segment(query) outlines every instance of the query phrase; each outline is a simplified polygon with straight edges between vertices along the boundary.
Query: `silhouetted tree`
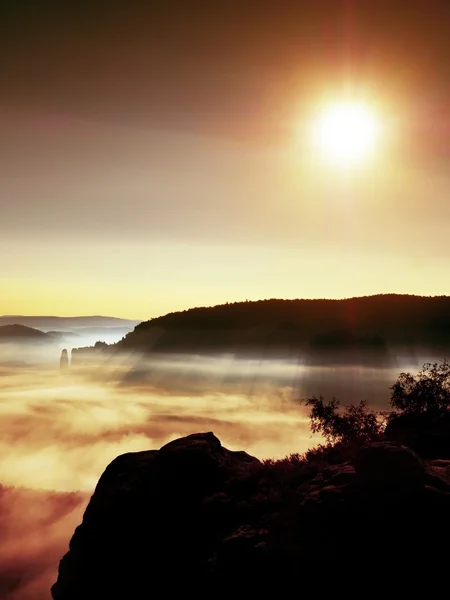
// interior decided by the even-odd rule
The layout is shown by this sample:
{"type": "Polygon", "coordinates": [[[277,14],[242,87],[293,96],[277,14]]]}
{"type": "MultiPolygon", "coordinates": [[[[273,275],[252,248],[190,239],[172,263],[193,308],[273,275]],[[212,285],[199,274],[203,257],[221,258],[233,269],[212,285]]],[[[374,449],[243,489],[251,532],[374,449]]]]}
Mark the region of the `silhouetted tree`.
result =
{"type": "Polygon", "coordinates": [[[392,390],[391,399],[391,406],[398,411],[405,413],[418,413],[428,411],[437,411],[450,408],[450,363],[445,359],[438,363],[428,363],[424,364],[421,371],[415,376],[408,373],[401,373],[395,383],[390,389],[392,390]]]}
{"type": "Polygon", "coordinates": [[[339,442],[348,443],[354,442],[363,443],[380,439],[383,433],[386,421],[386,413],[371,411],[364,400],[357,405],[350,405],[341,410],[339,401],[335,398],[328,402],[322,397],[313,396],[305,401],[306,406],[311,406],[310,421],[311,432],[323,434],[328,444],[334,444],[339,442]]]}
{"type": "Polygon", "coordinates": [[[104,349],[108,347],[108,344],[102,341],[97,341],[94,346],[95,349],[100,349],[98,350],[104,349]]]}

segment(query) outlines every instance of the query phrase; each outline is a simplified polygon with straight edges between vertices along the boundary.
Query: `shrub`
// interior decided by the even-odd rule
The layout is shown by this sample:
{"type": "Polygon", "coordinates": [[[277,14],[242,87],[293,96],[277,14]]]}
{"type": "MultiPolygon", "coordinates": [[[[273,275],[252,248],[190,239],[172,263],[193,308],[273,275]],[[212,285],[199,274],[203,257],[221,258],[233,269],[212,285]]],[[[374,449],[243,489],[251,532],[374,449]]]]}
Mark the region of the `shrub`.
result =
{"type": "Polygon", "coordinates": [[[322,434],[328,444],[345,443],[354,443],[358,444],[381,439],[386,423],[386,413],[379,413],[369,410],[365,401],[361,401],[358,405],[348,405],[342,411],[339,401],[335,398],[328,402],[322,397],[313,396],[305,401],[306,406],[311,406],[310,418],[311,422],[310,426],[312,432],[322,434]]]}
{"type": "Polygon", "coordinates": [[[424,364],[421,371],[415,376],[408,373],[401,373],[395,383],[390,389],[392,390],[391,399],[391,406],[396,410],[402,413],[418,413],[428,411],[448,410],[450,407],[450,363],[445,359],[438,363],[428,363],[424,364]]]}

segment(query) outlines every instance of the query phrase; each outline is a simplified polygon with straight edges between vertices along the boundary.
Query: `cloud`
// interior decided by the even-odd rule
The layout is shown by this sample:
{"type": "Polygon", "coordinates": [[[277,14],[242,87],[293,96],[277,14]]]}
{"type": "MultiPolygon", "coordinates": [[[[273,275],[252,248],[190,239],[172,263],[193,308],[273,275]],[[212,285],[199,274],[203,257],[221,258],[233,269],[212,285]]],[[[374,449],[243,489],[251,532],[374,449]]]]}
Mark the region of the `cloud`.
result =
{"type": "Polygon", "coordinates": [[[157,357],[150,363],[132,356],[104,365],[74,368],[62,372],[45,364],[38,367],[3,365],[0,370],[0,481],[3,486],[0,491],[0,596],[6,600],[48,600],[50,585],[55,581],[58,562],[67,549],[69,541],[100,476],[109,462],[122,453],[158,448],[172,439],[195,432],[213,431],[229,449],[243,449],[260,458],[282,457],[289,453],[302,452],[318,443],[320,438],[311,438],[306,410],[297,399],[313,394],[335,395],[346,403],[365,397],[370,400],[379,394],[378,405],[385,406],[388,399],[388,387],[395,379],[396,371],[342,367],[337,370],[279,361],[243,360],[231,355],[213,358],[177,355],[157,357]]]}
{"type": "Polygon", "coordinates": [[[80,521],[87,498],[86,494],[76,493],[66,493],[18,488],[0,488],[0,595],[3,600],[44,600],[49,598],[49,589],[55,579],[57,567],[62,553],[66,551],[68,546],[68,531],[74,528],[80,521]]]}

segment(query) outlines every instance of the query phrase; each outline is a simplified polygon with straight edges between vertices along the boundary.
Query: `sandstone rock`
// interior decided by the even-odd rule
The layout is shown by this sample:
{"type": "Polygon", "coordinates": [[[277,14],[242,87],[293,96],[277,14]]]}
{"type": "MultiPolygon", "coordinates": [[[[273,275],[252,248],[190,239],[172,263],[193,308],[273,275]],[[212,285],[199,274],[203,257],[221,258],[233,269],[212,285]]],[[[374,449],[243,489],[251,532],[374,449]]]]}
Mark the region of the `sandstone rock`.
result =
{"type": "Polygon", "coordinates": [[[65,349],[63,349],[61,353],[60,362],[60,369],[67,369],[69,366],[68,351],[65,349]]]}
{"type": "Polygon", "coordinates": [[[209,562],[212,574],[222,579],[230,578],[230,576],[237,582],[244,577],[248,577],[252,573],[253,577],[258,577],[262,568],[267,560],[267,551],[266,540],[269,532],[263,528],[254,528],[247,526],[242,526],[226,537],[220,544],[217,552],[209,562]]]}
{"type": "Polygon", "coordinates": [[[114,597],[139,598],[153,591],[153,584],[147,577],[149,565],[158,581],[166,580],[172,587],[178,584],[185,586],[207,575],[207,559],[214,546],[215,531],[209,528],[208,513],[202,509],[204,500],[222,489],[228,477],[260,462],[244,452],[233,452],[226,449],[212,433],[190,435],[167,444],[158,451],[130,453],[118,457],[109,465],[100,479],[84,515],[82,524],[76,529],[68,552],[61,561],[57,581],[51,590],[54,600],[83,600],[114,597]]]}
{"type": "Polygon", "coordinates": [[[355,481],[356,473],[354,468],[350,465],[343,465],[339,468],[335,468],[334,472],[328,482],[331,485],[337,485],[350,484],[355,481]]]}
{"type": "MultiPolygon", "coordinates": [[[[199,597],[239,595],[244,588],[263,598],[274,587],[299,585],[299,574],[309,576],[317,566],[328,576],[330,566],[340,568],[343,574],[350,564],[358,575],[369,565],[378,574],[388,565],[420,565],[423,574],[426,566],[448,556],[442,553],[442,541],[450,537],[450,461],[425,461],[409,448],[389,442],[371,443],[360,448],[352,462],[327,466],[318,476],[304,480],[302,463],[263,464],[248,454],[228,451],[212,433],[202,433],[170,442],[159,450],[125,454],[112,461],[101,477],[84,515],[82,524],[76,529],[68,552],[61,562],[57,581],[52,590],[54,600],[97,600],[120,598],[135,600],[161,595],[195,595],[199,597]]],[[[333,578],[334,592],[348,590],[348,579],[333,578]]],[[[389,575],[403,582],[404,570],[399,568],[389,575]]]]}
{"type": "Polygon", "coordinates": [[[412,450],[404,446],[387,442],[374,442],[363,446],[357,453],[355,459],[355,468],[358,483],[365,487],[372,488],[386,488],[408,490],[419,487],[424,484],[426,473],[425,465],[419,456],[412,450]]]}
{"type": "Polygon", "coordinates": [[[450,459],[450,411],[438,411],[434,412],[429,412],[405,414],[394,417],[388,424],[385,431],[385,436],[387,440],[405,445],[411,448],[423,458],[430,459],[450,459]]]}

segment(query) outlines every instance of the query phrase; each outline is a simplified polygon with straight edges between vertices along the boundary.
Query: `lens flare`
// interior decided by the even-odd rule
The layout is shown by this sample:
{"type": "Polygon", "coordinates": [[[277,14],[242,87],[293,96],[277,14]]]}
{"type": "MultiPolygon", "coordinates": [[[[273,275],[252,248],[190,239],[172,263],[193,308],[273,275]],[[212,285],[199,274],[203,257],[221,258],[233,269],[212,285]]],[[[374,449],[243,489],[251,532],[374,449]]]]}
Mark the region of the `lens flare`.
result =
{"type": "Polygon", "coordinates": [[[330,105],[320,113],[314,127],[314,144],[323,157],[335,164],[342,166],[350,166],[360,162],[367,158],[374,151],[379,135],[379,124],[375,114],[366,105],[349,102],[343,102],[330,105]]]}

